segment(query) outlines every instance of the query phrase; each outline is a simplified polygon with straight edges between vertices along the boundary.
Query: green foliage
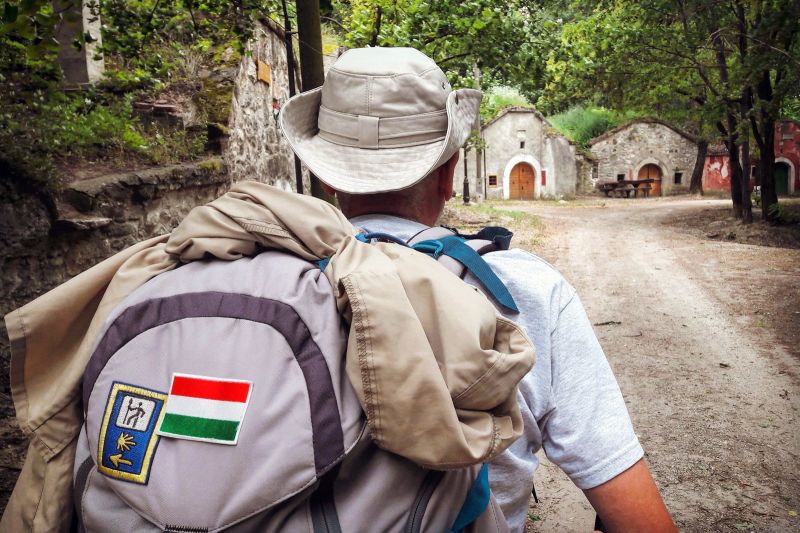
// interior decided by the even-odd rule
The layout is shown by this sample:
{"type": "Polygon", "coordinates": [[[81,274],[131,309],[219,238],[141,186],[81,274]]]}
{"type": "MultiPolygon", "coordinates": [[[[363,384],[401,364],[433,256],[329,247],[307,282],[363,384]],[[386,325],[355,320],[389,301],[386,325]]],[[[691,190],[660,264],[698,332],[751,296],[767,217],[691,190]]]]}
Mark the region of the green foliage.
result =
{"type": "Polygon", "coordinates": [[[160,164],[170,164],[175,163],[196,157],[202,153],[206,139],[206,134],[193,134],[183,128],[172,130],[165,130],[155,129],[149,133],[149,144],[147,152],[148,157],[155,163],[160,164]]]}
{"type": "Polygon", "coordinates": [[[499,114],[499,112],[508,107],[518,106],[525,107],[533,107],[525,96],[524,96],[515,88],[504,86],[494,86],[484,92],[480,110],[482,121],[487,122],[499,114]]]}
{"type": "Polygon", "coordinates": [[[796,96],[798,97],[787,98],[782,107],[781,112],[781,117],[793,120],[797,120],[800,121],[800,95],[796,96]]]}
{"type": "Polygon", "coordinates": [[[58,187],[58,180],[55,173],[54,158],[103,154],[107,156],[127,152],[142,153],[147,147],[147,141],[137,129],[132,118],[129,98],[113,102],[104,102],[95,98],[94,93],[61,93],[37,89],[31,93],[20,91],[11,93],[0,104],[0,158],[4,167],[13,173],[43,183],[58,187]]]}
{"type": "MultiPolygon", "coordinates": [[[[201,69],[212,71],[221,66],[236,66],[252,33],[254,19],[276,13],[279,4],[278,0],[246,0],[233,3],[190,0],[105,0],[101,3],[90,0],[87,4],[93,16],[100,16],[102,23],[102,43],[98,50],[103,53],[106,67],[104,79],[88,92],[64,92],[56,54],[59,45],[54,39],[54,28],[59,21],[72,18],[79,0],[63,0],[58,4],[42,0],[0,0],[0,88],[4,97],[0,102],[0,167],[3,171],[57,189],[60,177],[57,167],[63,163],[76,164],[89,159],[115,160],[128,165],[131,160],[161,164],[193,158],[203,153],[206,135],[192,131],[145,128],[132,113],[131,103],[137,99],[156,100],[166,93],[184,100],[189,92],[201,120],[226,123],[231,100],[232,84],[200,78],[201,69]]],[[[72,45],[80,48],[98,37],[86,34],[77,37],[72,45]]]]}
{"type": "Polygon", "coordinates": [[[795,224],[800,223],[800,209],[797,209],[797,206],[778,202],[771,204],[768,208],[768,212],[773,222],[780,224],[795,224]]]}
{"type": "Polygon", "coordinates": [[[466,142],[464,146],[465,153],[472,151],[482,151],[486,149],[487,145],[485,141],[482,136],[478,135],[477,130],[472,130],[472,131],[466,142]]]}
{"type": "Polygon", "coordinates": [[[590,140],[623,123],[636,117],[636,113],[630,112],[622,113],[600,107],[591,107],[575,106],[564,112],[548,117],[548,121],[564,136],[585,148],[590,140]]]}
{"type": "MultiPolygon", "coordinates": [[[[221,44],[243,51],[252,36],[254,19],[279,12],[279,0],[238,0],[234,2],[219,2],[207,0],[89,0],[85,2],[92,16],[99,16],[103,22],[102,49],[105,53],[122,56],[140,64],[149,64],[149,71],[158,70],[168,58],[141,54],[155,42],[189,45],[198,51],[207,52],[221,44]]],[[[60,0],[58,10],[54,10],[52,0],[6,0],[1,3],[0,35],[25,43],[28,53],[32,55],[56,51],[59,45],[54,36],[55,29],[62,19],[76,18],[82,0],[60,0]]],[[[85,34],[76,37],[74,45],[79,47],[96,40],[98,36],[85,34]]]]}
{"type": "Polygon", "coordinates": [[[454,87],[474,87],[474,66],[479,67],[486,82],[516,85],[533,74],[540,63],[541,54],[537,53],[534,30],[531,26],[532,14],[538,7],[538,3],[527,0],[512,0],[504,3],[491,0],[445,0],[434,2],[419,0],[333,0],[334,15],[342,25],[341,36],[344,46],[357,47],[373,44],[381,46],[409,46],[422,51],[435,60],[448,76],[454,87]]]}

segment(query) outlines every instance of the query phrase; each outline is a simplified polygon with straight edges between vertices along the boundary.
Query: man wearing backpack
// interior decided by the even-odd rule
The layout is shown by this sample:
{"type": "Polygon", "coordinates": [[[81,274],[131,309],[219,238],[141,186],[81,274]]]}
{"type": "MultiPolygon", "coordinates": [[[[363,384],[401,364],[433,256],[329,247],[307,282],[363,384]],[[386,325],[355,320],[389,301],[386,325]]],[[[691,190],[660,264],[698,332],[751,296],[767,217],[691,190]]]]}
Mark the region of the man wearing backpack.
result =
{"type": "Polygon", "coordinates": [[[131,246],[5,317],[12,349],[11,386],[19,423],[32,439],[25,463],[0,523],[0,531],[67,531],[77,524],[89,531],[497,531],[522,530],[539,447],[582,487],[611,530],[675,530],[645,464],[618,388],[573,289],[546,263],[517,249],[480,256],[490,246],[506,251],[509,237],[496,229],[481,234],[492,242],[476,251],[456,236],[431,237],[419,233],[435,222],[451,192],[456,154],[468,135],[481,99],[477,90],[451,90],[442,72],[426,56],[410,49],[366,49],[347,52],[330,72],[324,88],[297,96],[283,108],[282,128],[297,153],[336,193],[346,214],[370,234],[362,234],[331,204],[257,183],[237,183],[223,197],[194,209],[173,232],[131,246]],[[418,251],[374,238],[405,241],[417,235],[416,249],[458,261],[442,269],[418,251]],[[486,290],[488,299],[447,272],[459,262],[470,268],[465,280],[486,290]]]}
{"type": "MultiPolygon", "coordinates": [[[[443,73],[432,60],[416,50],[403,48],[367,48],[347,51],[330,69],[323,87],[298,95],[285,104],[281,116],[281,126],[294,151],[337,199],[340,207],[353,224],[368,231],[391,234],[405,241],[435,223],[453,192],[453,177],[459,148],[467,139],[480,104],[481,92],[467,89],[453,91],[443,73]]],[[[541,448],[582,489],[609,531],[676,531],[643,458],[643,451],[634,432],[621,393],[576,292],[551,265],[527,252],[514,249],[486,254],[483,258],[506,285],[519,309],[519,313],[504,312],[524,328],[535,345],[538,358],[533,370],[520,382],[518,398],[525,425],[523,436],[490,465],[490,483],[513,532],[523,530],[537,462],[535,454],[541,448]]],[[[471,273],[465,281],[481,285],[471,273]]]]}

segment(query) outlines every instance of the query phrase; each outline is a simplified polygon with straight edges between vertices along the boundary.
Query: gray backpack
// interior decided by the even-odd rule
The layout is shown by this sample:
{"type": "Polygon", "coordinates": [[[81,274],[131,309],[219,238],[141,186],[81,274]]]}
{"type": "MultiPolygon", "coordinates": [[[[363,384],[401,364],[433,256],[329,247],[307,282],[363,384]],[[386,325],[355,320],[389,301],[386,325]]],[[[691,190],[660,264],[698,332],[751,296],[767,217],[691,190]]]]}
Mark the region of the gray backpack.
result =
{"type": "Polygon", "coordinates": [[[252,532],[507,531],[505,520],[489,490],[487,464],[451,471],[426,470],[397,455],[379,449],[371,443],[366,420],[343,367],[346,336],[329,282],[318,266],[283,252],[267,251],[253,257],[230,262],[213,260],[191,263],[154,278],[123,301],[108,317],[86,370],[83,385],[84,425],[79,437],[74,474],[75,507],[79,526],[84,531],[252,532]]]}

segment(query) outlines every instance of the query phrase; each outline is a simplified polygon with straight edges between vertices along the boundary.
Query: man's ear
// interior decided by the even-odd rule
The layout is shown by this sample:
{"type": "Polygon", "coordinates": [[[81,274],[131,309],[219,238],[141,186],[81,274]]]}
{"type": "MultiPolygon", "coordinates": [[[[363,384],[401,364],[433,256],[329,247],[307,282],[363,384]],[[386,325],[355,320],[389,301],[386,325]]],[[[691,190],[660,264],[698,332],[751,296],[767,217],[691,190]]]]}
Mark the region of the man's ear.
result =
{"type": "Polygon", "coordinates": [[[439,169],[439,191],[440,195],[444,200],[446,202],[452,198],[453,194],[453,180],[457,163],[459,158],[459,151],[456,151],[450,159],[443,165],[439,169]]]}

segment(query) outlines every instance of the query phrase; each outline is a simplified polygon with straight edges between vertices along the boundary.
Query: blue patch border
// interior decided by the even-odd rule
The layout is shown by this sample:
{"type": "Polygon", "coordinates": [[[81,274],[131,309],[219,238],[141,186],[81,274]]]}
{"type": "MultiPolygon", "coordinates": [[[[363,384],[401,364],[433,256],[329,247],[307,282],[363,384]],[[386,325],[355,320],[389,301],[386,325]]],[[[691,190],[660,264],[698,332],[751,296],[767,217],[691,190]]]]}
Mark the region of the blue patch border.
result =
{"type": "Polygon", "coordinates": [[[113,381],[107,399],[105,411],[99,435],[97,459],[98,471],[108,477],[132,483],[144,485],[148,484],[152,461],[160,439],[154,430],[160,424],[165,412],[164,408],[167,397],[166,393],[123,382],[113,381]],[[146,398],[156,400],[158,405],[158,413],[150,422],[148,429],[143,432],[147,434],[147,442],[139,473],[127,472],[104,465],[103,458],[106,442],[106,438],[117,398],[120,392],[126,392],[146,398]]]}

